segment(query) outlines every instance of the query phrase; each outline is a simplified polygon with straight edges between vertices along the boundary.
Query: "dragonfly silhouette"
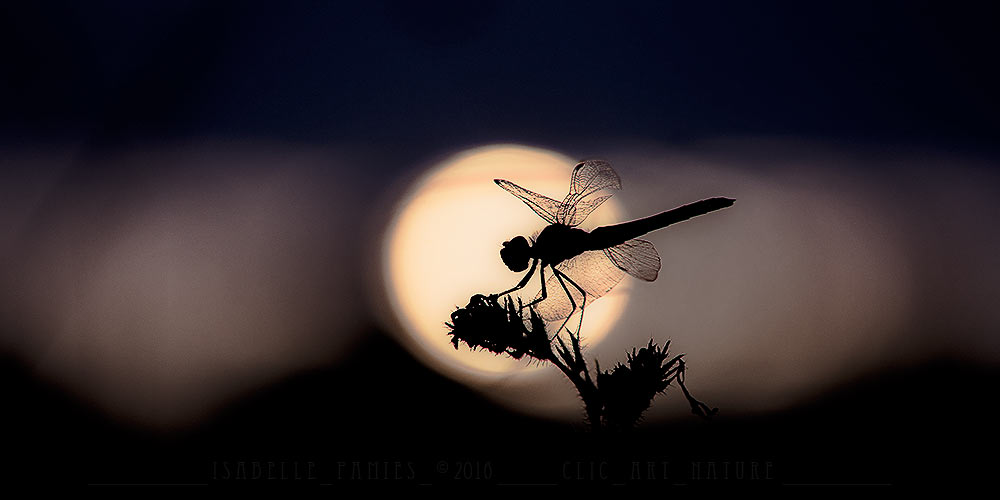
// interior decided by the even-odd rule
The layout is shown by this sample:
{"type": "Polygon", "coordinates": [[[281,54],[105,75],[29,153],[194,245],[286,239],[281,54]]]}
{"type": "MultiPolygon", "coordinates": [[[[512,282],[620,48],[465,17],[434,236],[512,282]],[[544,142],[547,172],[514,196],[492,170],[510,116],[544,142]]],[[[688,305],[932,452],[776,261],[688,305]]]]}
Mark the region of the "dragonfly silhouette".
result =
{"type": "Polygon", "coordinates": [[[494,182],[520,199],[549,224],[529,243],[523,235],[504,242],[500,254],[505,265],[514,272],[528,271],[516,286],[499,294],[501,296],[524,288],[539,267],[541,289],[537,296],[523,307],[535,306],[540,317],[547,321],[563,320],[556,334],[563,328],[579,306],[581,326],[585,304],[601,297],[619,283],[626,273],[645,281],[654,281],[659,273],[660,259],[652,243],[638,237],[655,230],[732,205],[733,199],[718,197],[698,201],[651,216],[618,224],[599,227],[589,232],[577,228],[592,212],[612,196],[606,191],[622,189],[620,178],[607,161],[589,160],[577,164],[571,175],[569,192],[561,202],[533,192],[506,180],[498,179],[494,182]],[[547,294],[547,287],[558,286],[564,293],[547,294]],[[545,267],[551,268],[553,275],[546,281],[545,267]]]}

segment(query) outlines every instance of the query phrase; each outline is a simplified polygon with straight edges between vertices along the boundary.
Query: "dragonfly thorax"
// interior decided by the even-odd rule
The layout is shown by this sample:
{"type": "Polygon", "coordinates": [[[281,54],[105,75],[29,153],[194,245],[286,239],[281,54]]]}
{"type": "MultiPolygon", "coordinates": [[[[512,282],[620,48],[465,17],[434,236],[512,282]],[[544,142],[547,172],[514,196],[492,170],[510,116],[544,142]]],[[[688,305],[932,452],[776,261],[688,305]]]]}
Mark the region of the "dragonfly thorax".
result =
{"type": "Polygon", "coordinates": [[[542,230],[530,250],[530,257],[539,259],[543,265],[556,265],[580,254],[589,248],[589,233],[580,229],[561,224],[551,224],[542,230]]]}
{"type": "Polygon", "coordinates": [[[523,236],[518,236],[504,243],[500,252],[502,260],[509,269],[515,272],[521,272],[528,268],[531,259],[539,259],[543,265],[556,265],[580,254],[585,251],[593,249],[590,234],[583,230],[561,224],[551,224],[542,230],[531,246],[523,236]]]}

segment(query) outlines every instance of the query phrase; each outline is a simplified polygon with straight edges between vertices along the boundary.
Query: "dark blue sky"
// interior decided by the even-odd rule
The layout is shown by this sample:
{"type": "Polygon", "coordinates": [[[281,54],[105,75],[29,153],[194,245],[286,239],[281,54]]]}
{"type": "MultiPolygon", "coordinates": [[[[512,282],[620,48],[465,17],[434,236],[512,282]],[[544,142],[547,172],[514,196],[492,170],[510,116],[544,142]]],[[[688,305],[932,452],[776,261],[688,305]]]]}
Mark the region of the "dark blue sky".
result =
{"type": "Polygon", "coordinates": [[[349,144],[376,149],[391,145],[418,152],[500,140],[560,146],[595,140],[637,140],[672,143],[723,136],[776,135],[868,143],[884,142],[993,150],[998,138],[1000,76],[996,64],[998,6],[984,3],[928,2],[727,2],[567,3],[434,1],[428,2],[171,2],[23,2],[0,9],[0,52],[5,64],[0,76],[0,141],[84,140],[93,145],[117,146],[135,141],[222,139],[272,139],[321,144],[349,144]]]}

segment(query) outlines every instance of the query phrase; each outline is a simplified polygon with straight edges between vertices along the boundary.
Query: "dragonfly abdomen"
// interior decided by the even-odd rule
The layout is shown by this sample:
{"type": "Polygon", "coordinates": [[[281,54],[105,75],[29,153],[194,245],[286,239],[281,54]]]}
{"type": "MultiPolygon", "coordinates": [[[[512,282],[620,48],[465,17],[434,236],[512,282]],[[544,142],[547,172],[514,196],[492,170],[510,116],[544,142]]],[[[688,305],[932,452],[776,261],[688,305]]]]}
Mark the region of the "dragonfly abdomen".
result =
{"type": "Polygon", "coordinates": [[[717,210],[731,206],[735,200],[722,197],[717,197],[698,201],[647,217],[619,224],[599,227],[590,232],[590,243],[587,250],[600,250],[609,248],[620,244],[666,226],[717,210]]]}

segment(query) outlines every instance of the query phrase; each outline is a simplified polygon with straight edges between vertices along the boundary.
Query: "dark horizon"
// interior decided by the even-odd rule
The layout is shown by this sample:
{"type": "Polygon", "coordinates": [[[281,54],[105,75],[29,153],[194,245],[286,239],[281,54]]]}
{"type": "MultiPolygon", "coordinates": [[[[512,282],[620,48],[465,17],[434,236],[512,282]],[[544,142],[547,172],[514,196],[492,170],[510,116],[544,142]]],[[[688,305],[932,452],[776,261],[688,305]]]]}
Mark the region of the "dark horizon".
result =
{"type": "MultiPolygon", "coordinates": [[[[990,464],[963,453],[969,444],[990,436],[981,433],[997,415],[982,403],[976,386],[1000,380],[996,367],[943,359],[864,374],[822,393],[804,404],[768,415],[728,415],[724,408],[711,422],[690,416],[641,425],[632,432],[601,436],[588,432],[582,421],[577,424],[543,420],[505,410],[471,390],[431,372],[384,335],[368,335],[356,361],[293,375],[253,391],[196,426],[180,430],[162,431],[108,421],[101,411],[25,373],[25,367],[6,359],[2,365],[6,392],[22,404],[10,410],[7,424],[21,429],[4,467],[10,476],[29,486],[175,483],[214,488],[248,487],[315,488],[320,483],[346,489],[415,487],[418,483],[442,487],[488,487],[516,483],[557,484],[564,487],[611,488],[620,483],[667,492],[675,487],[742,488],[775,488],[856,485],[861,488],[892,486],[937,486],[961,488],[988,481],[990,464]],[[218,476],[217,464],[270,460],[316,464],[315,478],[268,480],[218,476]],[[412,464],[416,477],[364,473],[361,481],[338,469],[338,463],[386,461],[412,464]],[[772,463],[772,477],[738,481],[722,479],[722,461],[772,463]],[[439,464],[490,463],[494,474],[488,481],[460,481],[434,468],[439,464]],[[668,480],[647,480],[647,462],[670,462],[668,480]],[[404,399],[395,404],[372,389],[378,386],[397,386],[404,399]],[[376,356],[386,360],[392,368],[386,371],[362,361],[376,356]],[[689,466],[702,461],[704,477],[694,481],[689,466]],[[603,478],[591,465],[604,463],[610,472],[603,478]],[[717,478],[707,475],[709,461],[717,461],[717,478]],[[642,462],[641,474],[634,476],[634,461],[642,462]],[[361,373],[368,384],[351,383],[361,373]],[[324,393],[337,400],[336,405],[323,400],[324,393]],[[344,411],[363,405],[365,412],[344,411]],[[509,436],[523,440],[512,446],[509,436]],[[564,478],[566,462],[573,465],[564,478]]],[[[673,388],[660,398],[680,398],[679,390],[673,388]]]]}

